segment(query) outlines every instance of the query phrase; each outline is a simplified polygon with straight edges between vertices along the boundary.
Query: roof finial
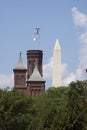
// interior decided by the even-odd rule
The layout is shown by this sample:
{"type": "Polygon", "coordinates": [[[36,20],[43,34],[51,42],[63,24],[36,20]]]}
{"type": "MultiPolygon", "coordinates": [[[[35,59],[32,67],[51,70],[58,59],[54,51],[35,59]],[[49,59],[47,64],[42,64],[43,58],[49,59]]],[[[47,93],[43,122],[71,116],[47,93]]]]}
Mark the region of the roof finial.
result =
{"type": "Polygon", "coordinates": [[[23,65],[22,58],[22,52],[20,51],[19,55],[19,59],[18,63],[20,64],[21,62],[23,65]]]}
{"type": "Polygon", "coordinates": [[[21,50],[19,54],[21,57],[22,53],[21,50]]]}

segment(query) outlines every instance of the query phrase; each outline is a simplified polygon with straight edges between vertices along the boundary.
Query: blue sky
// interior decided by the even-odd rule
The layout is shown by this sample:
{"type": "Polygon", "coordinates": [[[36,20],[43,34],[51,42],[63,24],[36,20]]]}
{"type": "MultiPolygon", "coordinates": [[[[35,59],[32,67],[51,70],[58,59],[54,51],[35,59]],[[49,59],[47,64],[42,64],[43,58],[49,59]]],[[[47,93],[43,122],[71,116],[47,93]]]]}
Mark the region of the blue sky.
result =
{"type": "Polygon", "coordinates": [[[52,64],[53,48],[57,37],[59,40],[62,52],[62,65],[63,85],[68,84],[70,81],[75,80],[84,80],[87,76],[84,70],[87,66],[87,57],[86,59],[87,51],[86,53],[87,45],[87,0],[43,0],[45,1],[37,0],[0,0],[0,88],[5,88],[6,86],[13,87],[13,69],[16,65],[18,61],[19,52],[21,51],[22,53],[23,61],[26,66],[27,61],[26,60],[26,51],[30,49],[42,49],[44,54],[43,56],[44,72],[44,77],[47,81],[46,86],[47,87],[51,86],[52,78],[52,64]],[[34,36],[34,32],[36,27],[40,27],[40,45],[38,45],[38,43],[33,41],[34,36]]]}

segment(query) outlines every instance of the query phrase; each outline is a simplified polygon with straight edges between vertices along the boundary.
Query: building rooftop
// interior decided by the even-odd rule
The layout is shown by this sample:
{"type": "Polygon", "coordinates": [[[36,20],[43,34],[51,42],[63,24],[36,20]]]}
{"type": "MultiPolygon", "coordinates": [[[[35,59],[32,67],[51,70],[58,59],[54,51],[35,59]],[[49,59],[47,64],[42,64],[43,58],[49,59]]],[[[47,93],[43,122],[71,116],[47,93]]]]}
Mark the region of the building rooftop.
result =
{"type": "Polygon", "coordinates": [[[22,55],[21,51],[19,54],[19,58],[18,63],[15,68],[15,70],[26,70],[26,68],[23,63],[21,53],[22,55]]]}
{"type": "Polygon", "coordinates": [[[35,63],[35,67],[34,70],[32,74],[28,80],[29,81],[45,81],[43,77],[41,76],[36,64],[35,63]]]}

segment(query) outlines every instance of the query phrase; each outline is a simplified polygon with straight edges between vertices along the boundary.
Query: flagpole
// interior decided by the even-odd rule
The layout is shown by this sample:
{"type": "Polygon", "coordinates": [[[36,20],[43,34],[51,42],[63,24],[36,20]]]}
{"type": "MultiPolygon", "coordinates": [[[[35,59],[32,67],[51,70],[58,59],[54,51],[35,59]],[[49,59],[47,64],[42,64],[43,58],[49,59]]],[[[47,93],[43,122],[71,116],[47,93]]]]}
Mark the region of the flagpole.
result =
{"type": "Polygon", "coordinates": [[[39,37],[38,46],[39,44],[38,48],[40,48],[40,33],[38,35],[39,37]]]}
{"type": "Polygon", "coordinates": [[[34,41],[36,41],[38,44],[38,49],[40,46],[40,28],[38,27],[36,27],[36,29],[34,33],[35,34],[34,41]]]}

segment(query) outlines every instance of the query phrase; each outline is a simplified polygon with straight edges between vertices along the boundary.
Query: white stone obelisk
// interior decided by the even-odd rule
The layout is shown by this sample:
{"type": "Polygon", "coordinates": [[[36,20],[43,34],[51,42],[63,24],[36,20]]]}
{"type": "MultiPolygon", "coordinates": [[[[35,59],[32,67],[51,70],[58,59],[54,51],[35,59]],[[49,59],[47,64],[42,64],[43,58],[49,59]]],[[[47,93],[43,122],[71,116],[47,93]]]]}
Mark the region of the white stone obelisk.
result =
{"type": "Polygon", "coordinates": [[[62,69],[61,60],[61,48],[58,40],[57,38],[53,51],[53,82],[52,80],[53,84],[52,83],[53,87],[57,87],[56,88],[61,86],[61,67],[62,69]]]}

